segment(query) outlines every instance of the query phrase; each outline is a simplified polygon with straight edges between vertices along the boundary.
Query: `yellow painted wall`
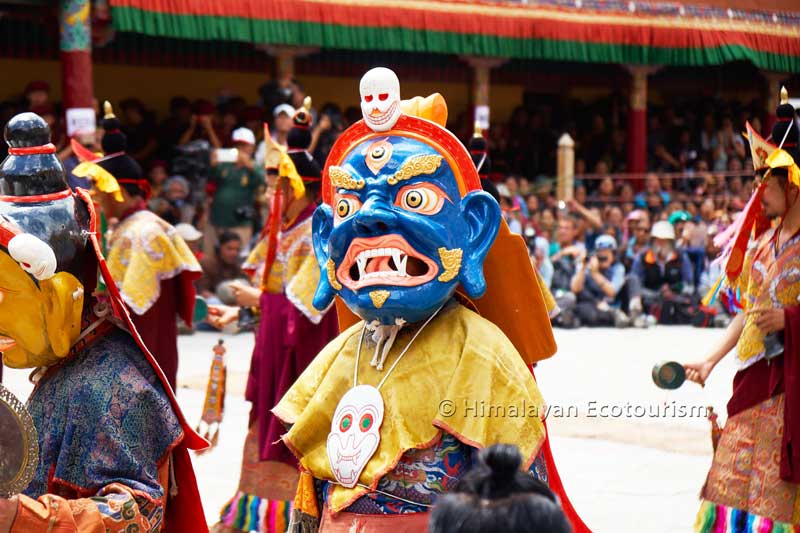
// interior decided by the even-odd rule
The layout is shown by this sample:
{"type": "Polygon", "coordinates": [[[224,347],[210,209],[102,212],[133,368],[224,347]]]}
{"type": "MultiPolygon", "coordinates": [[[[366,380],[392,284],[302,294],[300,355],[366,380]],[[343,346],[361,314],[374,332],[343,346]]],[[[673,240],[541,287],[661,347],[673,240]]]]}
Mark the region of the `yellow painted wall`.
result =
{"type": "MultiPolygon", "coordinates": [[[[170,98],[176,95],[183,95],[191,99],[202,98],[213,100],[224,90],[243,96],[250,103],[258,99],[257,89],[268,80],[268,76],[250,72],[243,72],[98,64],[94,68],[95,95],[100,100],[116,102],[128,97],[138,97],[161,116],[166,113],[170,98]]],[[[44,80],[51,84],[53,101],[61,101],[61,67],[58,61],[37,61],[0,58],[0,72],[12,73],[0,87],[0,100],[18,97],[30,80],[44,80]]],[[[358,79],[341,77],[300,76],[308,94],[312,96],[316,106],[328,101],[335,102],[344,108],[358,104],[358,79]]],[[[430,94],[437,91],[444,95],[452,117],[468,108],[470,93],[469,83],[444,83],[433,80],[429,82],[401,80],[403,97],[430,94]]],[[[509,85],[493,85],[490,91],[493,121],[503,121],[509,117],[513,108],[521,103],[523,87],[509,85]]]]}

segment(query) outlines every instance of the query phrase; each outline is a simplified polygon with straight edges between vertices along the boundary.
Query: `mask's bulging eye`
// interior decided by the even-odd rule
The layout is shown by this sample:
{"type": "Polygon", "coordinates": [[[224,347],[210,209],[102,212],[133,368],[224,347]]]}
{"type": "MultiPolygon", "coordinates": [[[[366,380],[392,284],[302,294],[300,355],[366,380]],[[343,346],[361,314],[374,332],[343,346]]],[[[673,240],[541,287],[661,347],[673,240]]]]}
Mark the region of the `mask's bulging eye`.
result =
{"type": "Polygon", "coordinates": [[[351,414],[345,414],[340,421],[339,428],[342,433],[347,432],[351,427],[353,422],[353,418],[351,414]]]}
{"type": "Polygon", "coordinates": [[[361,432],[367,432],[372,426],[374,422],[374,416],[370,413],[365,413],[361,418],[359,424],[359,428],[361,432]]]}
{"type": "Polygon", "coordinates": [[[406,210],[426,215],[433,215],[440,211],[447,196],[441,189],[435,185],[428,183],[423,183],[406,186],[398,192],[395,203],[394,204],[406,210]]]}
{"type": "Polygon", "coordinates": [[[361,203],[358,199],[352,196],[340,196],[336,204],[335,212],[336,220],[339,221],[343,220],[350,216],[360,209],[361,203]]]}
{"type": "Polygon", "coordinates": [[[382,101],[386,101],[388,98],[388,93],[382,93],[380,94],[379,95],[379,100],[382,101]]]}
{"type": "Polygon", "coordinates": [[[373,95],[365,95],[365,101],[369,103],[370,101],[371,103],[373,99],[373,95]]]}

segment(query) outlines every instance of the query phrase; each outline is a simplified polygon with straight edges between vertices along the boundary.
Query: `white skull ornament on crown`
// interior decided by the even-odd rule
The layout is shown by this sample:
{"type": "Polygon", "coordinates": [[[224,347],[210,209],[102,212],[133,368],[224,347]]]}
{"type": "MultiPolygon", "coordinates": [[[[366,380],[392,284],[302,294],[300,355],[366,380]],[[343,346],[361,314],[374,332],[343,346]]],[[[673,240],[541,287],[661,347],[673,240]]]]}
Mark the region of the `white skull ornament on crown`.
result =
{"type": "Polygon", "coordinates": [[[327,453],[332,472],[340,484],[347,488],[355,487],[362,472],[377,449],[380,441],[380,429],[384,415],[384,404],[378,389],[369,385],[359,385],[347,391],[338,404],[331,422],[331,430],[327,439],[327,453]]]}
{"type": "Polygon", "coordinates": [[[378,67],[370,70],[361,78],[360,85],[361,108],[365,123],[374,131],[379,132],[388,131],[395,125],[401,114],[400,103],[400,88],[398,76],[390,69],[383,67],[378,67]]]}
{"type": "Polygon", "coordinates": [[[19,263],[22,269],[26,272],[34,276],[37,280],[42,281],[53,277],[57,266],[57,260],[53,249],[43,241],[32,235],[23,233],[17,235],[10,239],[7,248],[10,256],[19,263]]]}

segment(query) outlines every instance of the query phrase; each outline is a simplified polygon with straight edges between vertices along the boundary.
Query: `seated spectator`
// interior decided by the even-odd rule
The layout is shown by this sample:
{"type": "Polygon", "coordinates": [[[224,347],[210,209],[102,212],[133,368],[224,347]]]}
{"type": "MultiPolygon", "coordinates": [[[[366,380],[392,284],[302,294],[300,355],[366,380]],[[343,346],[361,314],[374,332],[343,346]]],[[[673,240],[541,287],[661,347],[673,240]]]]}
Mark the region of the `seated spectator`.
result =
{"type": "Polygon", "coordinates": [[[649,215],[646,211],[637,209],[631,212],[626,218],[626,225],[623,240],[623,247],[625,251],[625,255],[624,259],[631,263],[637,255],[646,248],[648,241],[648,236],[650,229],[650,220],[649,215]]]}
{"type": "Polygon", "coordinates": [[[577,262],[586,256],[586,248],[583,242],[578,240],[578,220],[571,216],[564,216],[559,220],[556,237],[558,251],[550,257],[553,264],[553,278],[551,284],[551,290],[559,307],[562,311],[554,320],[553,324],[560,327],[571,328],[578,327],[580,323],[574,313],[576,300],[575,296],[571,291],[571,282],[575,272],[577,262]]]}
{"type": "Polygon", "coordinates": [[[194,217],[195,212],[195,208],[191,201],[191,187],[188,181],[183,176],[178,175],[170,177],[164,184],[163,196],[171,205],[175,222],[171,222],[172,224],[185,223],[191,223],[194,217]]]}
{"type": "Polygon", "coordinates": [[[611,176],[605,176],[600,180],[596,191],[587,203],[587,207],[604,207],[616,200],[615,195],[615,186],[611,176]]]}
{"type": "Polygon", "coordinates": [[[532,262],[539,272],[546,287],[549,289],[552,283],[554,268],[549,256],[549,252],[550,244],[547,239],[541,236],[536,236],[534,239],[534,244],[532,254],[531,253],[532,262]]]}
{"type": "Polygon", "coordinates": [[[635,201],[635,192],[633,186],[629,183],[626,182],[621,186],[619,196],[619,200],[621,204],[633,204],[635,201]]]}
{"type": "Polygon", "coordinates": [[[557,219],[552,209],[546,208],[541,211],[538,222],[539,230],[539,234],[550,242],[550,250],[547,256],[550,256],[559,250],[556,241],[555,236],[557,229],[557,219]]]}
{"type": "Polygon", "coordinates": [[[617,241],[609,235],[600,235],[595,242],[595,251],[587,262],[585,254],[580,255],[576,263],[576,271],[572,278],[570,288],[576,299],[575,313],[583,326],[604,326],[627,327],[631,324],[628,316],[618,307],[614,307],[625,282],[625,267],[616,259],[617,241]]]}
{"type": "Polygon", "coordinates": [[[166,162],[159,160],[155,160],[150,166],[148,173],[148,180],[150,184],[152,197],[157,197],[162,194],[164,183],[168,178],[166,162]]]}
{"type": "Polygon", "coordinates": [[[689,244],[689,237],[693,225],[691,216],[687,211],[681,210],[675,210],[668,216],[668,222],[673,226],[676,237],[676,247],[679,249],[686,249],[689,244]]]}
{"type": "Polygon", "coordinates": [[[522,457],[517,448],[510,445],[498,444],[478,451],[478,460],[475,467],[458,482],[454,491],[439,497],[432,511],[429,526],[429,533],[485,533],[493,532],[516,533],[570,533],[572,529],[556,497],[545,484],[527,473],[520,471],[522,457]]]}
{"type": "Polygon", "coordinates": [[[578,216],[578,232],[575,237],[589,249],[593,248],[595,238],[602,229],[603,225],[602,218],[596,208],[587,208],[577,198],[566,201],[566,205],[571,212],[578,216]]]}
{"type": "Polygon", "coordinates": [[[693,267],[687,255],[676,248],[676,239],[674,227],[667,221],[659,221],[653,224],[650,247],[638,255],[634,261],[628,281],[630,298],[630,311],[635,321],[644,311],[663,324],[688,324],[690,320],[689,310],[694,292],[693,267]]]}
{"type": "Polygon", "coordinates": [[[648,173],[645,178],[645,190],[635,195],[635,204],[638,209],[646,209],[653,206],[662,207],[670,202],[670,194],[662,190],[661,183],[657,174],[653,173],[648,173]],[[660,199],[653,198],[660,197],[660,199]]]}
{"type": "Polygon", "coordinates": [[[215,301],[217,288],[224,282],[241,279],[247,279],[247,275],[242,271],[240,257],[242,250],[242,241],[239,235],[233,232],[227,231],[220,234],[219,243],[215,250],[214,254],[204,257],[201,263],[203,275],[196,283],[196,287],[199,294],[208,300],[215,301]]]}
{"type": "MultiPolygon", "coordinates": [[[[715,246],[713,237],[716,233],[716,228],[712,228],[709,233],[705,250],[704,262],[704,266],[698,280],[698,295],[704,297],[710,294],[712,290],[716,288],[717,283],[724,274],[724,265],[722,261],[716,261],[721,249],[715,246]]],[[[701,311],[708,313],[712,315],[710,325],[717,327],[727,327],[731,320],[731,310],[725,305],[730,303],[729,296],[726,292],[716,294],[708,308],[701,308],[701,311]]]]}
{"type": "Polygon", "coordinates": [[[512,233],[521,234],[523,233],[523,228],[522,221],[524,217],[520,211],[519,207],[515,203],[512,195],[508,187],[504,184],[498,184],[497,189],[500,199],[500,204],[503,217],[512,233]]]}
{"type": "Polygon", "coordinates": [[[528,217],[529,213],[527,209],[527,204],[520,192],[520,178],[513,176],[508,176],[505,181],[505,185],[509,193],[510,200],[514,208],[519,210],[524,217],[528,217]]]}

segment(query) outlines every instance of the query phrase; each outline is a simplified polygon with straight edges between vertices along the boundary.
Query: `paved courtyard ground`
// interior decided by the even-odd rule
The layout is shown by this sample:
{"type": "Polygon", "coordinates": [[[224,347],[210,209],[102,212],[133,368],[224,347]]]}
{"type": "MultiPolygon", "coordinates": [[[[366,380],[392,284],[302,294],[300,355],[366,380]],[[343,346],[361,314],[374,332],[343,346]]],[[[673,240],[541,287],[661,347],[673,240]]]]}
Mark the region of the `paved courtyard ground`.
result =
{"type": "MultiPolygon", "coordinates": [[[[548,420],[553,451],[562,477],[572,501],[592,530],[599,533],[690,533],[698,503],[697,496],[711,460],[709,423],[703,418],[706,406],[713,406],[723,420],[734,371],[731,361],[722,361],[704,389],[690,383],[675,392],[664,392],[653,385],[650,375],[653,364],[663,360],[689,361],[702,357],[720,335],[722,330],[700,330],[688,327],[659,327],[648,330],[556,330],[559,353],[537,367],[537,380],[550,407],[548,420]]],[[[219,510],[236,489],[249,406],[242,398],[253,342],[252,334],[223,335],[228,349],[227,360],[229,371],[226,411],[217,449],[194,459],[209,524],[215,521],[219,510]]],[[[221,335],[206,333],[180,337],[179,400],[189,421],[198,421],[214,344],[221,335]]],[[[23,400],[32,388],[27,380],[28,371],[6,370],[5,384],[23,400]]]]}

